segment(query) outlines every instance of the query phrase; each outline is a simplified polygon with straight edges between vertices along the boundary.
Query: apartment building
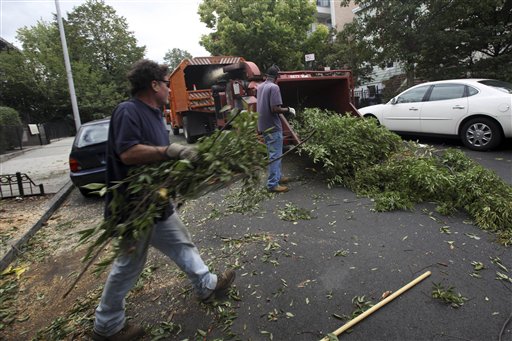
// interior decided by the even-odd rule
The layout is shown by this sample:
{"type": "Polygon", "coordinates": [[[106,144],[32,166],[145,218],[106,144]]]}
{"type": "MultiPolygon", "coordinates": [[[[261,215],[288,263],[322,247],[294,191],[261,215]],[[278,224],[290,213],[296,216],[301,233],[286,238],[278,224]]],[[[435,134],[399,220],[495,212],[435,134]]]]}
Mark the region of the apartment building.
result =
{"type": "MultiPolygon", "coordinates": [[[[394,77],[399,79],[404,73],[402,66],[397,62],[389,62],[384,68],[374,67],[372,75],[372,80],[357,87],[355,91],[360,106],[375,104],[381,102],[381,93],[384,86],[384,82],[394,77]]],[[[323,24],[330,28],[334,28],[341,32],[344,25],[351,22],[357,16],[361,9],[351,1],[347,7],[341,7],[339,0],[316,0],[317,12],[317,24],[323,24]]]]}
{"type": "Polygon", "coordinates": [[[317,12],[317,21],[319,24],[323,24],[330,28],[335,28],[339,31],[341,31],[346,23],[350,23],[353,19],[355,15],[354,10],[358,7],[351,2],[347,7],[340,7],[340,1],[332,0],[316,0],[317,12]]]}

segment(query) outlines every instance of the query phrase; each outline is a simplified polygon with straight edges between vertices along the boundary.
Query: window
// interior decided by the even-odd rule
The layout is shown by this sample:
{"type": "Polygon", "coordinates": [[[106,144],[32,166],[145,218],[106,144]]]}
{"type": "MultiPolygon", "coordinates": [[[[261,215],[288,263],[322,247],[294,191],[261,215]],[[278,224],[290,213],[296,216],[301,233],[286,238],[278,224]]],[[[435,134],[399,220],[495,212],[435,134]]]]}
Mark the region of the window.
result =
{"type": "Polygon", "coordinates": [[[109,121],[104,121],[106,122],[100,124],[86,125],[82,126],[79,133],[79,137],[77,141],[77,147],[80,148],[87,146],[104,142],[108,140],[108,135],[109,121]]]}
{"type": "Polygon", "coordinates": [[[512,94],[512,83],[496,80],[481,80],[483,81],[479,81],[479,83],[492,87],[496,88],[498,90],[503,91],[503,92],[512,94]]]}
{"type": "Polygon", "coordinates": [[[452,99],[460,98],[464,97],[465,85],[461,84],[438,84],[434,86],[430,95],[429,101],[447,100],[452,99]]]}
{"type": "Polygon", "coordinates": [[[407,91],[398,97],[397,98],[396,103],[408,103],[419,102],[423,101],[423,99],[427,91],[430,87],[431,86],[421,86],[416,88],[407,91]]]}
{"type": "Polygon", "coordinates": [[[476,89],[470,86],[466,86],[467,88],[467,94],[468,98],[470,96],[476,95],[479,91],[476,89]]]}

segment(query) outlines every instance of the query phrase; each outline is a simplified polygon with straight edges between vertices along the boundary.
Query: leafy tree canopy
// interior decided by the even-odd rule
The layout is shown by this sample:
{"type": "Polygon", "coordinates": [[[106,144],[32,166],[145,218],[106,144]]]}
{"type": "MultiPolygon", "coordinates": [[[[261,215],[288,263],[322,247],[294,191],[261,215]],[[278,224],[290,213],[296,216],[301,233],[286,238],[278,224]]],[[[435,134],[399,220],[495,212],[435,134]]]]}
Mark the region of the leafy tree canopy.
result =
{"type": "Polygon", "coordinates": [[[180,63],[181,61],[185,59],[192,58],[192,56],[188,51],[177,48],[173,48],[172,50],[168,50],[164,57],[164,62],[169,66],[170,70],[174,70],[180,63]]]}
{"type": "MultiPolygon", "coordinates": [[[[100,0],[90,0],[82,5],[74,8],[68,15],[68,19],[64,24],[78,105],[82,122],[109,115],[116,104],[128,95],[125,76],[131,64],[144,56],[145,47],[139,47],[124,18],[117,16],[114,9],[100,0]]],[[[17,109],[26,123],[38,123],[60,119],[68,119],[72,125],[72,110],[57,21],[55,16],[52,22],[39,21],[35,26],[19,28],[17,38],[22,43],[22,50],[18,52],[0,53],[0,64],[4,81],[0,85],[0,101],[4,104],[17,109]]]]}
{"type": "Polygon", "coordinates": [[[336,38],[333,43],[330,51],[325,58],[325,64],[335,69],[348,69],[352,70],[353,77],[356,83],[360,84],[371,79],[371,74],[373,70],[372,64],[366,61],[372,60],[373,53],[371,53],[372,49],[365,44],[364,41],[360,42],[355,41],[352,33],[350,29],[345,29],[336,34],[336,38]]]}
{"type": "Polygon", "coordinates": [[[214,55],[228,55],[241,56],[248,60],[253,61],[263,70],[275,63],[283,69],[292,70],[303,67],[304,54],[303,43],[307,38],[307,33],[315,19],[316,7],[314,2],[307,0],[261,0],[257,1],[249,0],[205,0],[200,4],[198,12],[202,22],[215,31],[202,37],[201,45],[214,55]]]}
{"type": "Polygon", "coordinates": [[[106,81],[114,81],[118,84],[120,92],[124,90],[125,75],[131,65],[136,61],[144,57],[145,46],[139,47],[133,33],[128,28],[128,24],[125,18],[117,15],[114,8],[105,4],[103,0],[90,0],[80,6],[76,7],[69,13],[66,22],[66,32],[69,36],[68,43],[74,60],[85,60],[93,67],[104,75],[106,81]]]}
{"type": "MultiPolygon", "coordinates": [[[[408,85],[412,85],[415,76],[427,80],[472,76],[497,78],[508,80],[512,79],[512,0],[487,0],[470,2],[462,0],[417,0],[405,1],[353,0],[361,9],[352,23],[346,26],[347,35],[359,46],[358,51],[364,49],[371,54],[364,57],[368,64],[381,66],[390,61],[400,61],[404,66],[408,76],[408,85]]],[[[342,0],[340,6],[347,6],[350,0],[342,0]]]]}

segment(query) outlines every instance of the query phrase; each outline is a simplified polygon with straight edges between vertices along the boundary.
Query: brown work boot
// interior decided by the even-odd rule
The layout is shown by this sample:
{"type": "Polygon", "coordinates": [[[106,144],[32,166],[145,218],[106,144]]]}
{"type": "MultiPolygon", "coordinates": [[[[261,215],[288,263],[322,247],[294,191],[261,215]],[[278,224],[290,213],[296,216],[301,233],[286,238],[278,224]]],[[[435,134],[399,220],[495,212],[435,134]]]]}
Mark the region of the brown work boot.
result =
{"type": "Polygon", "coordinates": [[[141,326],[133,325],[127,323],[119,332],[113,335],[109,336],[103,336],[99,334],[94,330],[92,338],[94,341],[133,341],[138,339],[145,335],[145,330],[141,326]]]}
{"type": "Polygon", "coordinates": [[[288,177],[286,177],[284,176],[280,178],[279,183],[280,184],[285,184],[291,181],[292,180],[288,177]]]}
{"type": "Polygon", "coordinates": [[[236,275],[235,271],[231,269],[228,269],[221,274],[217,276],[217,283],[215,288],[210,294],[210,295],[203,299],[201,300],[206,303],[210,301],[216,294],[224,291],[228,289],[231,285],[235,279],[236,275]]]}
{"type": "Polygon", "coordinates": [[[289,188],[285,186],[278,185],[274,187],[268,190],[272,192],[282,193],[286,192],[290,189],[289,188]]]}

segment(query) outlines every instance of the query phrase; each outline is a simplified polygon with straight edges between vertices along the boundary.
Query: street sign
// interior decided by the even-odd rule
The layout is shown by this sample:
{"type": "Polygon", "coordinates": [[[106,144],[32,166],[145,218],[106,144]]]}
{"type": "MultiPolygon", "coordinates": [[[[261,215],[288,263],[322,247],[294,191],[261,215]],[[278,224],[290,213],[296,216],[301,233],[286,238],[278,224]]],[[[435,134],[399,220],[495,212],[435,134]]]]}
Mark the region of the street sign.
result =
{"type": "Polygon", "coordinates": [[[310,61],[314,61],[315,59],[315,55],[313,54],[306,54],[305,56],[305,60],[306,62],[310,61]]]}

